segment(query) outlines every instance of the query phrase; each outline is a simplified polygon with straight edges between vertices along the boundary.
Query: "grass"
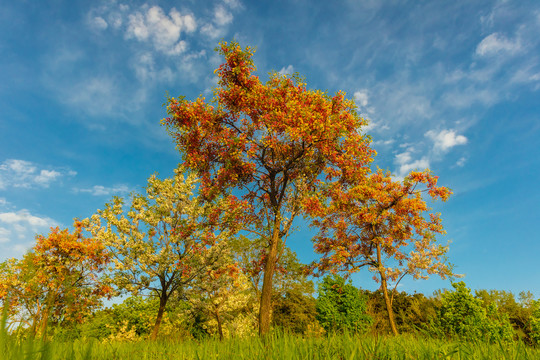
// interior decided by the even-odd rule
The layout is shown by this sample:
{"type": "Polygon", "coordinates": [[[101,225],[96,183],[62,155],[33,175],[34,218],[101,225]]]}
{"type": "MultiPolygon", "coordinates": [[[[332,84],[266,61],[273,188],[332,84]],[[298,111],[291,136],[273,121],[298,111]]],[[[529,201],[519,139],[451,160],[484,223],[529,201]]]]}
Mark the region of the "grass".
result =
{"type": "Polygon", "coordinates": [[[535,360],[540,359],[540,349],[528,347],[521,343],[495,344],[460,342],[449,342],[437,339],[407,335],[394,337],[354,336],[346,334],[315,338],[308,338],[278,333],[274,333],[266,338],[231,339],[224,341],[210,338],[199,341],[194,340],[178,341],[148,341],[103,343],[95,340],[66,342],[55,341],[43,342],[37,339],[18,341],[5,331],[5,315],[0,328],[0,359],[13,360],[125,360],[133,359],[150,360],[171,360],[264,359],[297,360],[340,359],[344,360],[363,359],[377,360],[390,359],[484,359],[488,360],[503,359],[535,360]]]}

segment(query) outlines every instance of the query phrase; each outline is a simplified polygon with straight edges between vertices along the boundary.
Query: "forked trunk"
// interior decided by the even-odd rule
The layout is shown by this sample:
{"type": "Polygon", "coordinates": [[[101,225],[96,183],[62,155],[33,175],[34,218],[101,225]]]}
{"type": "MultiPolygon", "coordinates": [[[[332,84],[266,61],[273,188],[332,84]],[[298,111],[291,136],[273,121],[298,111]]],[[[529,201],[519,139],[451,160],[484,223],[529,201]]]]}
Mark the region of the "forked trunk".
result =
{"type": "Polygon", "coordinates": [[[263,283],[261,294],[259,317],[259,335],[263,335],[267,334],[270,328],[272,307],[272,293],[273,287],[272,282],[277,258],[279,241],[279,234],[280,224],[276,223],[273,230],[272,237],[270,242],[265,265],[263,283]]]}
{"type": "Polygon", "coordinates": [[[156,319],[150,338],[151,340],[155,340],[157,337],[164,312],[167,301],[167,296],[163,293],[160,298],[160,303],[158,313],[156,319]]]}
{"type": "MultiPolygon", "coordinates": [[[[379,269],[379,273],[381,277],[381,289],[382,289],[385,302],[388,315],[389,322],[391,327],[391,329],[394,335],[399,335],[395,322],[393,310],[392,306],[392,302],[388,294],[387,285],[387,278],[384,270],[379,269]]],[[[380,267],[381,261],[381,249],[380,244],[377,244],[377,256],[380,267]]]]}

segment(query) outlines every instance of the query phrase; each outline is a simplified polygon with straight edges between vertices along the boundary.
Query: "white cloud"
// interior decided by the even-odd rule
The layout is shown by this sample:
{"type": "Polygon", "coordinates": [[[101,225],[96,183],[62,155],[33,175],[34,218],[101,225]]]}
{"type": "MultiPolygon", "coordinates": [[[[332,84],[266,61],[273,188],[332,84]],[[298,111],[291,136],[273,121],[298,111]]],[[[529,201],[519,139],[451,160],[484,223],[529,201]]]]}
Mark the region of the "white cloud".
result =
{"type": "Polygon", "coordinates": [[[222,26],[230,24],[233,20],[233,15],[222,6],[220,5],[219,5],[215,7],[214,14],[214,21],[218,26],[222,26]]]}
{"type": "Polygon", "coordinates": [[[77,83],[69,84],[66,88],[59,90],[62,94],[62,101],[91,115],[96,116],[112,114],[121,110],[115,107],[120,103],[119,99],[121,96],[117,84],[109,77],[95,77],[81,80],[77,83]]]}
{"type": "Polygon", "coordinates": [[[33,215],[27,210],[24,209],[17,212],[8,212],[0,213],[0,222],[7,223],[5,224],[10,224],[25,223],[33,227],[47,226],[51,221],[47,218],[41,218],[33,215]]]}
{"type": "Polygon", "coordinates": [[[58,180],[63,177],[76,175],[76,172],[69,170],[58,170],[38,169],[39,165],[33,163],[28,161],[15,159],[9,159],[0,164],[0,189],[6,189],[10,187],[18,188],[49,187],[51,183],[58,180]]]}
{"type": "Polygon", "coordinates": [[[37,216],[32,214],[27,209],[21,209],[23,210],[8,212],[4,212],[0,213],[0,236],[2,239],[0,242],[8,242],[15,238],[20,239],[24,239],[33,238],[36,233],[46,231],[51,227],[59,225],[56,221],[50,218],[37,216]]]}
{"type": "Polygon", "coordinates": [[[196,21],[192,14],[188,14],[184,15],[174,8],[170,10],[168,15],[164,13],[163,9],[158,6],[154,6],[142,12],[138,11],[128,15],[128,26],[126,32],[126,38],[130,39],[133,38],[142,42],[150,41],[156,50],[168,55],[178,55],[186,51],[187,47],[186,41],[180,39],[182,32],[190,33],[195,31],[197,27],[196,21]]]}
{"type": "Polygon", "coordinates": [[[5,243],[10,241],[11,231],[6,228],[2,227],[0,227],[0,243],[5,243]]]}
{"type": "Polygon", "coordinates": [[[457,134],[455,130],[450,130],[444,129],[439,132],[432,130],[425,133],[425,136],[433,140],[434,144],[434,149],[440,151],[446,151],[450,149],[455,146],[467,144],[468,140],[465,136],[457,134]]]}
{"type": "Polygon", "coordinates": [[[107,29],[108,25],[108,23],[102,17],[98,16],[96,16],[90,20],[90,25],[94,28],[98,30],[103,30],[107,29]]]}
{"type": "Polygon", "coordinates": [[[394,143],[395,141],[394,139],[390,139],[388,140],[381,140],[373,141],[371,144],[374,146],[388,146],[394,143]]]}
{"type": "Polygon", "coordinates": [[[234,16],[227,8],[231,9],[235,9],[241,7],[239,2],[233,0],[231,1],[226,1],[222,4],[218,4],[214,9],[213,16],[213,20],[205,22],[200,31],[202,34],[207,36],[213,40],[224,36],[227,32],[227,26],[233,22],[234,16]]]}
{"type": "Polygon", "coordinates": [[[88,193],[94,196],[109,196],[114,194],[123,193],[129,193],[131,190],[127,185],[122,184],[116,185],[112,187],[107,187],[99,185],[96,185],[90,188],[82,189],[75,189],[76,192],[88,193]]]}
{"type": "Polygon", "coordinates": [[[231,9],[236,9],[242,7],[241,3],[237,0],[223,0],[224,4],[228,5],[231,9]]]}
{"type": "Polygon", "coordinates": [[[62,175],[60,172],[52,170],[41,170],[39,174],[35,177],[34,181],[39,184],[46,187],[52,182],[58,178],[62,175]]]}
{"type": "Polygon", "coordinates": [[[369,98],[367,89],[361,89],[363,90],[356,91],[354,94],[354,99],[357,105],[363,107],[367,107],[367,106],[369,102],[369,98]]]}
{"type": "Polygon", "coordinates": [[[213,26],[215,25],[209,24],[205,24],[205,25],[201,27],[201,33],[207,36],[212,39],[216,39],[223,36],[225,33],[224,29],[213,26]]]}
{"type": "Polygon", "coordinates": [[[465,164],[467,159],[465,157],[461,157],[456,163],[456,166],[461,167],[463,167],[465,164]]]}
{"type": "Polygon", "coordinates": [[[26,208],[18,211],[0,212],[0,261],[9,257],[18,257],[33,246],[36,234],[47,234],[51,227],[60,226],[60,224],[51,218],[31,214],[26,208]]]}
{"type": "Polygon", "coordinates": [[[506,38],[498,33],[493,33],[482,40],[478,45],[476,49],[476,54],[483,56],[488,56],[504,52],[512,54],[518,52],[521,48],[520,42],[517,40],[510,40],[506,38]]]}
{"type": "Polygon", "coordinates": [[[407,150],[406,152],[395,155],[395,162],[398,166],[397,173],[397,178],[402,179],[411,171],[415,170],[422,171],[429,167],[430,163],[427,157],[422,157],[421,159],[413,160],[411,153],[407,150]]]}
{"type": "Polygon", "coordinates": [[[282,67],[280,71],[278,73],[282,75],[292,75],[294,73],[294,69],[293,65],[290,65],[290,64],[286,67],[282,67]]]}
{"type": "Polygon", "coordinates": [[[146,40],[149,36],[149,32],[147,27],[145,23],[143,14],[137,12],[137,13],[129,15],[129,25],[127,31],[127,38],[134,37],[140,41],[146,40]]]}

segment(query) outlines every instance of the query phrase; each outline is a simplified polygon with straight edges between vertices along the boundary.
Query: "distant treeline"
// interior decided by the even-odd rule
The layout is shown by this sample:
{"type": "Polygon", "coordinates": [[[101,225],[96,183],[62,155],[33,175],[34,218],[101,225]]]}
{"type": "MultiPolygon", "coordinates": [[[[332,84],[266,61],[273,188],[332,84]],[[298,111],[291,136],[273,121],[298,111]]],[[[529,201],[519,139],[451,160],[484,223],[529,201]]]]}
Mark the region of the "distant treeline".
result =
{"type": "MultiPolygon", "coordinates": [[[[417,293],[395,292],[393,298],[393,308],[397,325],[401,333],[451,340],[461,339],[495,343],[521,341],[527,345],[536,346],[540,345],[540,300],[534,300],[531,292],[521,292],[517,299],[511,292],[494,290],[479,290],[472,293],[463,282],[453,283],[453,290],[437,291],[431,296],[417,293]]],[[[312,282],[304,280],[289,283],[273,296],[272,327],[278,331],[304,337],[317,337],[340,333],[357,333],[369,335],[387,335],[392,333],[389,322],[382,291],[360,290],[339,276],[327,276],[321,281],[315,294],[312,282]]],[[[163,319],[160,338],[174,340],[202,339],[212,337],[249,337],[257,334],[257,302],[239,300],[237,296],[232,296],[231,303],[217,312],[218,304],[193,298],[179,297],[168,303],[163,319]]],[[[151,334],[159,302],[158,298],[145,296],[130,296],[120,303],[93,312],[81,322],[63,321],[50,323],[50,336],[57,340],[72,340],[84,338],[94,338],[103,342],[132,341],[148,338],[151,334]]],[[[29,334],[29,328],[19,327],[13,333],[23,338],[29,334]]]]}

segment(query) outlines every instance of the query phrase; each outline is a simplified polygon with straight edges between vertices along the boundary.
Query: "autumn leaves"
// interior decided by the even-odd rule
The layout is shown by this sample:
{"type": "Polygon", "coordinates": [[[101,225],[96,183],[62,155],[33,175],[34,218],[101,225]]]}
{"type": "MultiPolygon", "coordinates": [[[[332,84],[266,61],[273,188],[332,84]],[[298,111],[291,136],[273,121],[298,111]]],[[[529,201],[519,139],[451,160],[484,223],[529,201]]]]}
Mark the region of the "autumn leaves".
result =
{"type": "MultiPolygon", "coordinates": [[[[300,77],[273,73],[265,84],[254,74],[253,49],[226,42],[220,44],[219,51],[226,61],[215,70],[219,80],[213,101],[208,102],[202,97],[192,101],[181,98],[169,98],[167,109],[169,116],[161,121],[175,141],[184,161],[173,178],[161,180],[154,176],[149,179],[145,194],[133,194],[129,208],[124,205],[123,199],[116,198],[93,216],[78,224],[74,234],[55,231],[47,238],[39,237],[40,245],[35,250],[37,256],[45,245],[58,248],[57,263],[75,256],[87,262],[88,269],[77,269],[83,277],[83,271],[99,271],[110,258],[112,267],[108,273],[111,283],[131,293],[147,292],[161,299],[152,338],[156,338],[166,304],[173,294],[199,281],[198,288],[225,298],[240,270],[234,265],[227,242],[232,236],[243,235],[257,245],[264,256],[258,264],[264,275],[260,296],[258,332],[263,335],[269,331],[271,322],[273,279],[277,263],[296,218],[303,215],[318,232],[313,241],[320,260],[310,266],[317,274],[328,271],[350,273],[365,267],[374,273],[384,292],[392,329],[397,333],[392,314],[392,297],[388,292],[389,283],[396,285],[406,274],[421,279],[433,274],[444,277],[453,275],[445,256],[448,248],[437,244],[435,235],[444,233],[438,214],[430,214],[424,196],[445,201],[452,192],[437,185],[437,178],[428,171],[411,173],[401,181],[381,170],[373,171],[370,165],[376,153],[370,147],[370,138],[360,131],[367,122],[356,114],[354,102],[340,92],[332,96],[324,92],[309,89],[300,77]],[[83,226],[90,232],[92,241],[80,236],[83,226]],[[67,242],[53,242],[60,236],[71,240],[67,242]]],[[[91,293],[97,296],[105,292],[97,289],[91,293]]],[[[214,314],[219,324],[220,313],[214,314]]]]}
{"type": "MultiPolygon", "coordinates": [[[[406,274],[417,278],[435,274],[445,277],[452,274],[450,265],[445,262],[446,247],[436,244],[435,235],[443,232],[438,215],[432,214],[426,219],[427,206],[421,194],[426,193],[434,199],[446,200],[451,192],[447,189],[436,185],[438,179],[428,171],[411,173],[401,182],[380,170],[372,173],[369,166],[375,153],[369,146],[369,139],[359,131],[367,123],[354,112],[355,105],[340,92],[332,97],[325,93],[308,89],[300,77],[272,74],[265,85],[254,75],[253,52],[249,47],[245,49],[234,43],[220,43],[220,52],[226,60],[216,71],[219,81],[212,104],[207,104],[202,97],[192,102],[182,99],[169,99],[168,117],[162,121],[175,139],[186,165],[201,177],[201,193],[211,196],[232,191],[240,192],[245,203],[246,221],[242,229],[265,228],[268,242],[260,307],[259,331],[262,335],[268,331],[270,322],[272,279],[277,257],[277,249],[288,236],[291,222],[299,215],[309,216],[319,233],[314,239],[315,250],[323,257],[312,267],[322,271],[357,271],[364,266],[377,273],[385,291],[389,280],[396,284],[406,274]]],[[[392,322],[391,299],[386,292],[389,317],[392,322]]]]}

